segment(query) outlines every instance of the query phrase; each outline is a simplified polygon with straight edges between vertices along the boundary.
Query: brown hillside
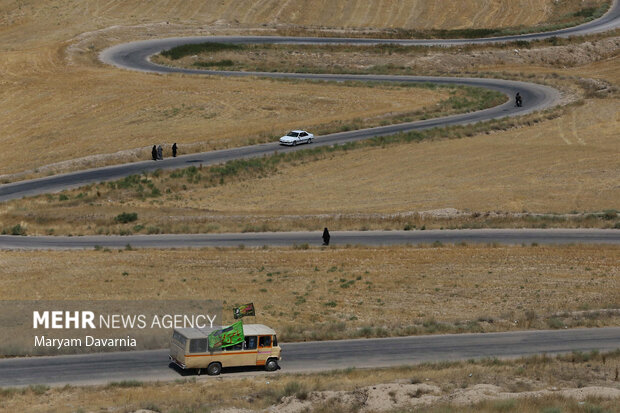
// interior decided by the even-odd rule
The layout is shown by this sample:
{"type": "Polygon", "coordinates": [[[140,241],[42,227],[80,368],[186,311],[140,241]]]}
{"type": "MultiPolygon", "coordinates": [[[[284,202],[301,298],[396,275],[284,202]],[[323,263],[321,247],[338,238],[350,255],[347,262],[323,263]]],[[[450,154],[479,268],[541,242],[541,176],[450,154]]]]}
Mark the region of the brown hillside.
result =
{"type": "Polygon", "coordinates": [[[557,21],[581,8],[600,4],[603,0],[469,0],[447,1],[405,0],[355,0],[343,1],[321,0],[238,0],[178,0],[174,1],[154,0],[146,2],[137,0],[50,0],[45,2],[36,0],[0,0],[0,47],[6,47],[15,42],[21,45],[54,39],[64,40],[84,31],[100,29],[114,25],[145,24],[159,22],[179,23],[186,25],[216,25],[250,26],[291,24],[299,26],[346,28],[458,29],[469,28],[501,28],[515,26],[529,26],[552,21],[557,21]]]}

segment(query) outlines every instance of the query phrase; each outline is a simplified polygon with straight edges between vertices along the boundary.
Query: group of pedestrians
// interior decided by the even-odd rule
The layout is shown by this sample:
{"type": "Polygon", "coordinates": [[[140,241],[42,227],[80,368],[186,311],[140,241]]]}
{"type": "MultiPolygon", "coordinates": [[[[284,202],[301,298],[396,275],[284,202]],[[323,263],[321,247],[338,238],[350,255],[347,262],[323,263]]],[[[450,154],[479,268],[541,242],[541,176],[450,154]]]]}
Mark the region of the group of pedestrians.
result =
{"type": "MultiPolygon", "coordinates": [[[[153,145],[152,150],[152,159],[155,161],[159,160],[163,160],[163,149],[162,145],[153,145]]],[[[177,145],[178,144],[174,143],[171,148],[172,150],[172,156],[175,157],[177,156],[177,145]]]]}

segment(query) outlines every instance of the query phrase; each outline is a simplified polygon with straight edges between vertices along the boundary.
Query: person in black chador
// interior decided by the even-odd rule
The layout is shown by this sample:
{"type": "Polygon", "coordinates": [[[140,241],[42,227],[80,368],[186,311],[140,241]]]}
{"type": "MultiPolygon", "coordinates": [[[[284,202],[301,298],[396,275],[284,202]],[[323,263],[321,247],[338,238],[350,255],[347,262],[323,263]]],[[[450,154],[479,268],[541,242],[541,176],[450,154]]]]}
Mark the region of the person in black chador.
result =
{"type": "Polygon", "coordinates": [[[522,107],[522,98],[519,92],[517,92],[515,98],[515,105],[518,107],[522,107]]]}
{"type": "Polygon", "coordinates": [[[177,156],[177,145],[175,142],[172,146],[172,156],[175,157],[177,156]]]}
{"type": "Polygon", "coordinates": [[[330,236],[329,232],[327,228],[324,228],[323,234],[322,237],[323,241],[323,245],[329,245],[330,240],[330,236]]]}
{"type": "Polygon", "coordinates": [[[157,157],[158,153],[157,155],[157,149],[155,145],[153,145],[152,152],[152,158],[155,162],[156,161],[158,156],[157,157]]]}

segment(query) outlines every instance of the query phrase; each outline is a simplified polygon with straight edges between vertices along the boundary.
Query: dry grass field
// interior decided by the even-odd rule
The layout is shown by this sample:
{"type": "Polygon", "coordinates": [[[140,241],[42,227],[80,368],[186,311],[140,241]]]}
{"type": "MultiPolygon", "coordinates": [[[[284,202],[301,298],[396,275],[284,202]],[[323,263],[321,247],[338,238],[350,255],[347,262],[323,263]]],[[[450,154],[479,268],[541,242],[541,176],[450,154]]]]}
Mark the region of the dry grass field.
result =
{"type": "MultiPolygon", "coordinates": [[[[618,246],[567,246],[563,247],[523,246],[448,246],[435,245],[422,247],[295,249],[269,248],[254,249],[152,250],[42,251],[36,252],[4,251],[0,253],[2,269],[0,299],[152,299],[223,299],[225,309],[246,302],[254,302],[257,309],[256,321],[275,327],[283,341],[450,332],[476,332],[536,328],[617,325],[620,314],[604,310],[620,308],[618,246]]],[[[232,312],[225,311],[226,321],[232,321],[232,312]]]]}
{"type": "MultiPolygon", "coordinates": [[[[408,112],[438,102],[444,94],[433,91],[389,88],[378,94],[376,88],[249,79],[188,78],[177,76],[146,75],[108,68],[67,67],[62,57],[52,54],[50,64],[27,76],[23,76],[23,67],[6,69],[16,71],[4,76],[0,104],[0,111],[3,124],[2,146],[8,148],[0,156],[0,174],[19,172],[57,162],[95,155],[121,153],[114,157],[117,162],[148,159],[151,145],[163,143],[170,145],[175,141],[185,145],[201,143],[197,149],[247,145],[251,140],[282,133],[294,128],[308,129],[337,120],[344,121],[392,112],[408,112]]],[[[87,159],[64,166],[83,167],[90,165],[87,159]]]]}
{"type": "Polygon", "coordinates": [[[364,148],[345,152],[335,152],[245,173],[221,184],[217,173],[209,179],[209,173],[199,170],[193,175],[163,173],[158,177],[152,175],[127,185],[120,182],[115,190],[106,184],[45,196],[3,203],[0,207],[0,230],[6,233],[17,233],[12,229],[18,225],[28,234],[103,234],[317,230],[327,226],[331,229],[403,229],[406,225],[431,228],[472,227],[566,226],[617,227],[620,192],[616,182],[619,169],[617,135],[620,105],[615,99],[589,99],[584,104],[567,108],[564,116],[530,126],[455,140],[442,140],[364,148]],[[533,213],[586,213],[573,220],[544,220],[521,214],[526,211],[533,213]],[[136,212],[139,220],[128,224],[119,224],[114,217],[123,212],[136,212]],[[612,210],[606,218],[588,219],[588,213],[612,210]]]}
{"type": "Polygon", "coordinates": [[[585,7],[597,6],[604,2],[600,0],[566,0],[558,2],[546,0],[461,0],[447,4],[414,0],[378,0],[368,1],[358,0],[336,3],[325,0],[266,0],[258,2],[247,0],[239,2],[210,0],[202,1],[194,0],[173,2],[161,0],[150,1],[147,5],[137,0],[121,1],[87,0],[83,1],[55,0],[40,2],[33,0],[18,1],[12,0],[1,0],[0,5],[0,26],[3,37],[19,36],[27,43],[39,43],[41,38],[53,38],[65,40],[79,33],[116,25],[144,24],[158,22],[189,25],[223,25],[237,27],[279,26],[381,29],[386,28],[427,29],[448,29],[529,26],[560,20],[585,7]]]}
{"type": "Polygon", "coordinates": [[[257,137],[276,135],[292,127],[310,127],[328,122],[336,117],[344,120],[403,110],[413,99],[410,95],[390,96],[369,90],[261,81],[146,75],[117,70],[92,62],[97,52],[106,45],[153,36],[187,35],[198,33],[224,33],[228,30],[253,30],[259,26],[266,31],[280,23],[344,27],[458,28],[501,27],[555,22],[584,8],[599,6],[600,0],[553,2],[549,0],[485,0],[484,5],[468,0],[452,3],[447,7],[419,0],[392,2],[350,2],[338,7],[322,0],[277,2],[180,2],[154,1],[145,6],[139,1],[57,0],[43,2],[3,0],[0,5],[0,121],[4,128],[0,143],[5,150],[0,154],[0,176],[39,169],[45,173],[145,158],[151,144],[178,141],[196,144],[195,150],[244,144],[257,137]],[[300,106],[295,99],[300,95],[315,97],[311,105],[300,106]],[[51,168],[42,167],[65,161],[51,168]]]}
{"type": "MultiPolygon", "coordinates": [[[[69,191],[62,199],[56,196],[3,204],[0,208],[0,230],[10,233],[17,224],[26,229],[26,234],[58,234],[257,231],[262,230],[315,230],[327,225],[332,229],[401,229],[407,225],[420,227],[525,226],[617,226],[617,218],[576,222],[528,220],[513,216],[522,213],[586,213],[619,210],[620,190],[616,183],[619,171],[617,131],[620,127],[618,37],[609,37],[584,43],[522,49],[524,63],[498,64],[511,49],[469,50],[457,65],[453,53],[430,53],[419,68],[438,64],[446,70],[474,70],[528,79],[532,76],[558,76],[559,86],[566,85],[567,94],[589,95],[581,104],[565,108],[561,117],[523,127],[473,136],[458,140],[428,141],[339,152],[281,165],[274,170],[247,173],[223,184],[187,179],[170,179],[170,173],[152,179],[162,196],[132,196],[125,191],[112,191],[107,186],[69,191]],[[449,219],[416,218],[416,212],[456,209],[449,219]],[[121,212],[138,212],[138,223],[118,226],[113,219],[121,212]],[[461,219],[457,211],[481,216],[484,222],[461,219]],[[487,212],[511,215],[495,221],[485,219],[487,212]],[[586,91],[578,91],[585,78],[586,91]],[[566,67],[558,67],[557,62],[564,62],[566,67]],[[590,91],[602,88],[603,94],[590,91]]],[[[268,126],[270,134],[287,127],[303,108],[280,110],[273,106],[241,115],[245,93],[217,92],[226,81],[199,79],[218,88],[205,90],[191,98],[181,93],[188,78],[176,76],[148,76],[123,72],[145,96],[144,105],[171,94],[188,102],[168,109],[164,102],[154,111],[140,112],[144,121],[126,124],[146,146],[154,141],[151,126],[157,123],[168,139],[181,129],[200,143],[206,129],[194,127],[194,120],[218,123],[220,117],[205,120],[200,98],[211,94],[237,103],[220,111],[229,120],[218,132],[225,140],[212,139],[203,149],[246,142],[247,135],[237,135],[237,117],[252,118],[258,126],[271,116],[277,127],[268,126]],[[149,91],[154,81],[158,84],[157,92],[149,91]],[[176,84],[181,89],[171,92],[170,84],[176,84]]],[[[234,80],[235,87],[255,87],[252,94],[263,97],[263,86],[283,90],[279,97],[293,101],[296,93],[320,93],[322,105],[304,112],[308,123],[342,120],[342,110],[349,111],[352,123],[361,113],[367,119],[380,119],[386,111],[396,113],[436,102],[444,92],[380,87],[385,99],[381,105],[371,100],[378,88],[261,81],[234,80]]],[[[115,115],[91,120],[103,125],[120,145],[134,145],[123,138],[123,127],[115,128],[116,116],[134,116],[128,107],[117,113],[108,102],[102,105],[115,115]]],[[[367,64],[370,57],[382,57],[398,66],[408,54],[369,54],[348,53],[337,58],[349,67],[367,64]]],[[[62,146],[42,156],[56,157],[60,150],[70,159],[83,148],[100,150],[87,137],[81,144],[62,146]]],[[[2,154],[17,168],[29,163],[7,150],[2,154]]],[[[101,97],[122,105],[135,105],[135,101],[125,102],[111,90],[101,97]]],[[[37,124],[22,117],[16,129],[40,128],[37,124]]],[[[92,128],[88,122],[71,122],[71,128],[92,128]]],[[[134,153],[133,159],[148,155],[148,148],[134,153]]],[[[19,152],[41,151],[34,145],[19,152]]],[[[128,87],[106,83],[101,88],[128,87]]],[[[75,168],[89,163],[69,162],[75,168]]],[[[86,65],[88,71],[105,70],[86,65]]],[[[30,165],[40,162],[35,156],[30,165]]],[[[38,139],[44,147],[49,142],[38,139]]]]}
{"type": "Polygon", "coordinates": [[[515,68],[528,68],[527,72],[550,73],[570,67],[582,67],[593,63],[612,59],[620,54],[620,41],[619,32],[594,35],[579,40],[571,39],[553,39],[525,44],[521,43],[486,45],[466,45],[453,48],[420,46],[416,47],[391,45],[375,46],[307,45],[238,45],[232,46],[218,45],[200,50],[197,46],[183,53],[181,48],[174,49],[175,54],[167,51],[152,58],[155,62],[172,66],[192,68],[256,71],[304,72],[321,73],[361,73],[419,75],[423,74],[438,75],[452,75],[456,72],[479,71],[500,72],[510,71],[515,72],[515,68]]]}
{"type": "MultiPolygon", "coordinates": [[[[602,0],[464,0],[445,2],[417,0],[335,1],[317,0],[263,1],[0,0],[0,180],[148,158],[150,145],[177,142],[192,150],[232,147],[266,139],[294,127],[311,129],[333,124],[427,109],[446,97],[445,91],[259,80],[140,74],[108,67],[96,61],[99,50],[112,44],[147,38],[197,34],[347,33],[365,31],[385,36],[392,29],[419,30],[507,28],[557,24],[573,19],[581,9],[602,5],[602,0]]],[[[361,215],[366,228],[385,228],[385,215],[451,208],[455,210],[558,213],[620,210],[618,139],[620,104],[613,90],[620,82],[617,36],[585,44],[527,50],[467,49],[466,53],[416,51],[411,55],[336,55],[341,65],[361,70],[390,63],[405,70],[504,74],[521,78],[558,75],[565,84],[579,84],[578,78],[595,78],[610,88],[606,98],[592,97],[565,109],[562,117],[527,126],[459,139],[369,147],[291,162],[270,170],[214,184],[191,177],[149,176],[158,191],[142,182],[146,197],[105,185],[0,205],[0,230],[25,230],[28,234],[139,233],[322,228],[359,229],[361,215]],[[117,224],[113,218],[122,212],[138,212],[137,222],[117,224]]],[[[619,250],[614,246],[437,246],[370,248],[250,248],[186,250],[0,251],[0,299],[222,299],[226,308],[253,300],[259,313],[256,321],[274,326],[284,341],[459,332],[620,325],[619,250]]],[[[0,390],[0,411],[134,411],[140,408],[169,412],[200,412],[223,407],[284,409],[312,401],[314,412],[377,410],[373,405],[359,406],[354,395],[383,394],[379,405],[408,410],[408,405],[429,402],[427,410],[446,412],[579,412],[618,411],[618,353],[606,356],[574,354],[564,359],[538,358],[504,362],[451,363],[374,371],[349,371],[299,376],[284,374],[163,384],[119,383],[103,387],[50,389],[40,385],[24,390],[0,390]],[[340,392],[332,402],[316,401],[329,391],[340,392]]],[[[292,65],[284,53],[275,58],[292,65]]]]}
{"type": "Polygon", "coordinates": [[[288,374],[281,372],[241,378],[232,373],[219,379],[205,378],[181,380],[175,383],[144,383],[131,381],[111,383],[106,386],[50,388],[39,386],[21,389],[0,389],[0,409],[7,411],[54,412],[106,411],[134,412],[140,409],[165,413],[232,412],[248,413],[254,411],[289,412],[330,413],[377,412],[394,413],[406,411],[439,413],[516,412],[522,413],[559,412],[571,413],[618,412],[617,400],[620,389],[618,374],[620,359],[618,352],[603,354],[593,352],[554,357],[539,356],[518,359],[511,361],[489,360],[462,362],[448,362],[387,369],[335,371],[315,374],[288,374]]]}
{"type": "Polygon", "coordinates": [[[398,147],[370,148],[295,167],[282,169],[276,176],[209,189],[199,203],[205,209],[220,211],[225,210],[243,214],[264,214],[276,211],[287,214],[388,213],[446,208],[466,209],[483,212],[490,209],[515,212],[528,211],[549,212],[592,211],[617,208],[620,195],[617,179],[620,168],[617,135],[620,125],[620,102],[594,99],[581,106],[570,108],[566,116],[530,127],[464,139],[404,145],[398,147]],[[239,199],[238,207],[231,207],[234,199],[239,199]]]}
{"type": "Polygon", "coordinates": [[[44,2],[4,2],[0,6],[0,83],[0,120],[4,128],[0,144],[9,149],[0,153],[0,175],[35,170],[49,164],[66,162],[46,171],[68,170],[113,162],[133,161],[147,157],[150,144],[179,142],[194,144],[193,151],[247,144],[253,139],[280,134],[294,127],[310,128],[336,120],[343,121],[386,113],[408,112],[439,99],[428,92],[414,97],[409,89],[378,94],[375,89],[244,79],[225,79],[146,75],[128,72],[94,63],[92,58],[101,47],[120,41],[155,35],[178,35],[179,25],[156,24],[168,20],[189,25],[184,34],[191,34],[198,24],[225,18],[227,11],[246,9],[229,3],[216,10],[203,2],[187,3],[152,2],[146,10],[139,2],[60,1],[44,2]],[[126,30],[105,28],[117,25],[135,26],[126,30]],[[211,21],[205,14],[214,13],[211,21]],[[299,96],[310,97],[300,101],[299,96]]]}

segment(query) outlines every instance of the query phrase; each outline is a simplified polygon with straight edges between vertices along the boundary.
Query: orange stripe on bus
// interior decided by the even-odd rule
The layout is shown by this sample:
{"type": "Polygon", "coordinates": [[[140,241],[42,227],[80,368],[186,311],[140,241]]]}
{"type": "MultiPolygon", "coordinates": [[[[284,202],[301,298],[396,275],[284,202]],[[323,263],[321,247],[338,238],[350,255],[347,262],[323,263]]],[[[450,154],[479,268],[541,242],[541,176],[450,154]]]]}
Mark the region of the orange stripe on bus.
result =
{"type": "Polygon", "coordinates": [[[185,355],[185,357],[203,357],[210,356],[208,357],[221,356],[229,355],[250,354],[257,354],[257,351],[245,351],[243,352],[225,352],[214,354],[207,354],[189,355],[185,355]]]}

